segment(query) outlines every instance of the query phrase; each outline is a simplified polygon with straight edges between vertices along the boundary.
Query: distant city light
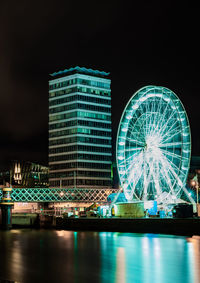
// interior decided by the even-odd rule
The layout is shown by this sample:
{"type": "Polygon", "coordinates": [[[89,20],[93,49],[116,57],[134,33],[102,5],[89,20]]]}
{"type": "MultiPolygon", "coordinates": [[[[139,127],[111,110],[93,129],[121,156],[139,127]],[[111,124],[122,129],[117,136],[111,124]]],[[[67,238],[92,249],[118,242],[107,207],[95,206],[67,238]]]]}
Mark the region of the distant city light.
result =
{"type": "Polygon", "coordinates": [[[195,180],[191,180],[190,184],[192,185],[190,186],[195,186],[196,185],[196,181],[195,180]]]}

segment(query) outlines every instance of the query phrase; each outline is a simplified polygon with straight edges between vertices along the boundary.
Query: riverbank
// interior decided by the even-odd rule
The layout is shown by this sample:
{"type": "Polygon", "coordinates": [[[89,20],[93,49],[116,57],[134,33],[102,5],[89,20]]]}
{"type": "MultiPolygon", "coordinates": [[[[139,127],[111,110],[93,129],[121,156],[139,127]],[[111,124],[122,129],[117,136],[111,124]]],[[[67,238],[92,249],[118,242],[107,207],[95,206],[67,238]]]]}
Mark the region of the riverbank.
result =
{"type": "Polygon", "coordinates": [[[99,219],[95,218],[81,218],[77,219],[69,218],[58,218],[56,222],[56,228],[61,229],[68,230],[81,231],[79,230],[98,231],[123,232],[144,233],[166,234],[181,235],[191,236],[194,235],[200,235],[200,218],[183,218],[185,219],[177,218],[166,218],[162,219],[158,218],[140,218],[135,219],[121,218],[103,218],[99,219]]]}
{"type": "Polygon", "coordinates": [[[189,236],[196,235],[200,235],[200,218],[134,218],[136,219],[130,218],[66,218],[51,216],[47,216],[35,214],[15,214],[12,218],[12,228],[45,228],[65,230],[80,231],[97,231],[120,232],[145,233],[163,234],[182,235],[189,236]]]}

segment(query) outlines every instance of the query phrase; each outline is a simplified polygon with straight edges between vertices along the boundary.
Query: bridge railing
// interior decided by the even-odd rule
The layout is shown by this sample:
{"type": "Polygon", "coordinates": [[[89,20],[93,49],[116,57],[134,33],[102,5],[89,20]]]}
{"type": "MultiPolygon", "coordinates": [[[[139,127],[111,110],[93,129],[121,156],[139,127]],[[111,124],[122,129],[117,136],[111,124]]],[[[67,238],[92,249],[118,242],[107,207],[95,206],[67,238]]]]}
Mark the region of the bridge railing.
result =
{"type": "MultiPolygon", "coordinates": [[[[15,202],[106,202],[109,195],[116,192],[116,189],[93,189],[87,188],[85,189],[79,188],[27,188],[13,188],[12,191],[12,201],[15,202]]],[[[0,201],[2,197],[2,192],[0,188],[0,201]]]]}

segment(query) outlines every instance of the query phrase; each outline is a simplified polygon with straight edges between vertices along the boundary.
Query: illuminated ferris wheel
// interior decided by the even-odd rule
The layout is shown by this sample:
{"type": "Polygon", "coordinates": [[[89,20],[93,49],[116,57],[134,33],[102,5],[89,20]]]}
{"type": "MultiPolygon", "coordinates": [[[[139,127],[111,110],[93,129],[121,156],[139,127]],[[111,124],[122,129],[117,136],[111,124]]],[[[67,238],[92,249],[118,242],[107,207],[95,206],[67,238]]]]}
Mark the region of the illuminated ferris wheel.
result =
{"type": "Polygon", "coordinates": [[[140,200],[144,201],[157,199],[159,203],[163,203],[178,200],[184,192],[191,201],[191,198],[185,188],[186,180],[188,173],[190,161],[191,147],[191,139],[189,123],[185,110],[181,102],[174,92],[167,88],[155,86],[146,86],[135,93],[128,102],[122,115],[118,130],[117,141],[117,150],[116,152],[118,172],[120,179],[121,185],[128,200],[140,200]]]}

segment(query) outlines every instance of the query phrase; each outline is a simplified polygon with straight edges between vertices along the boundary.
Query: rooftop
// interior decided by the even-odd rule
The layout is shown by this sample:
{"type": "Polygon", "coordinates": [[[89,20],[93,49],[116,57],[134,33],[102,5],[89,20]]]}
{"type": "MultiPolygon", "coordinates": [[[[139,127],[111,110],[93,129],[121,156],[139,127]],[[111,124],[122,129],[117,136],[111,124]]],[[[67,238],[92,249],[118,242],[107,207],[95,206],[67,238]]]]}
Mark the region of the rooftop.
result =
{"type": "Polygon", "coordinates": [[[78,73],[90,75],[102,77],[106,77],[111,73],[107,72],[101,71],[90,69],[88,69],[84,67],[75,66],[77,67],[72,67],[68,69],[66,69],[62,71],[55,72],[51,74],[49,74],[53,77],[61,76],[66,75],[70,75],[76,73],[78,73]]]}

